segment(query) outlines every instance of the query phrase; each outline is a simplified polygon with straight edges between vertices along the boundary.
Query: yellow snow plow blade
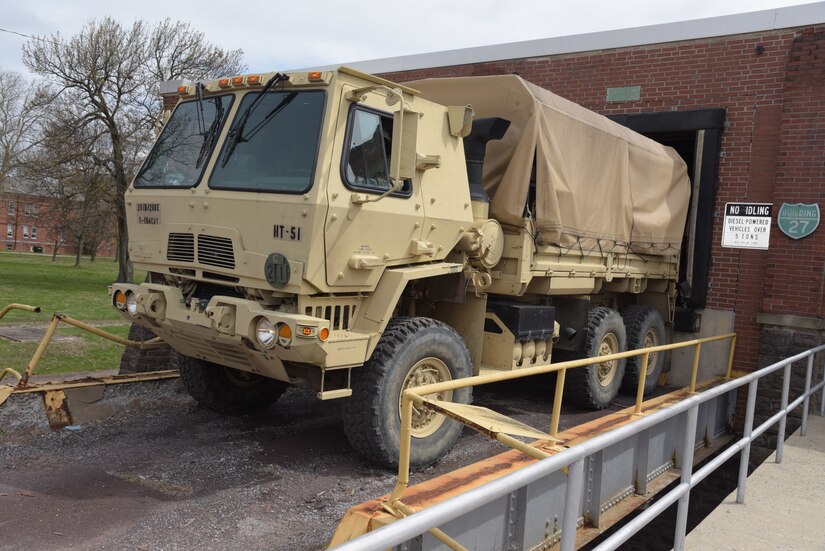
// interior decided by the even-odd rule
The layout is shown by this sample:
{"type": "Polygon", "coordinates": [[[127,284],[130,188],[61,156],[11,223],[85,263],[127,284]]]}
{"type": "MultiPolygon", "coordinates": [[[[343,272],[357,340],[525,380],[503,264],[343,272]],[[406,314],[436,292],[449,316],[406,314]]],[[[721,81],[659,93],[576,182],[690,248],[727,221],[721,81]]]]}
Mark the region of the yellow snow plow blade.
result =
{"type": "MultiPolygon", "coordinates": [[[[142,341],[134,341],[114,335],[93,326],[60,313],[54,313],[47,329],[26,369],[22,374],[10,368],[0,370],[0,407],[13,395],[28,393],[42,393],[44,406],[51,428],[56,429],[71,425],[72,421],[65,390],[74,389],[99,387],[101,393],[106,385],[129,383],[174,378],[179,376],[177,371],[169,370],[99,377],[87,377],[79,379],[39,383],[29,381],[44,354],[59,324],[64,323],[128,347],[143,349],[155,348],[163,345],[163,341],[158,338],[142,341]],[[15,378],[15,385],[5,384],[1,381],[9,377],[15,378]]],[[[0,310],[0,319],[14,309],[38,313],[40,308],[22,304],[11,304],[0,310]]]]}

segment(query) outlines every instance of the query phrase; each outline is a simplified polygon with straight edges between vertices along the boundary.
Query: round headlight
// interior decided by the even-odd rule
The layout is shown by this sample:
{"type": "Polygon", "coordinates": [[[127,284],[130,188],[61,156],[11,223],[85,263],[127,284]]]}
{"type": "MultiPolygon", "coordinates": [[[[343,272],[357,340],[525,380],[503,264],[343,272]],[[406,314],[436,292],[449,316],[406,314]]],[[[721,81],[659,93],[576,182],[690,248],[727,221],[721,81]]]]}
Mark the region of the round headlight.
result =
{"type": "Polygon", "coordinates": [[[255,335],[258,342],[264,347],[268,349],[273,347],[277,341],[277,330],[274,324],[266,318],[262,317],[258,319],[256,324],[255,335]]]}
{"type": "Polygon", "coordinates": [[[137,312],[137,298],[135,293],[129,292],[126,297],[126,309],[130,315],[135,315],[137,312]]]}

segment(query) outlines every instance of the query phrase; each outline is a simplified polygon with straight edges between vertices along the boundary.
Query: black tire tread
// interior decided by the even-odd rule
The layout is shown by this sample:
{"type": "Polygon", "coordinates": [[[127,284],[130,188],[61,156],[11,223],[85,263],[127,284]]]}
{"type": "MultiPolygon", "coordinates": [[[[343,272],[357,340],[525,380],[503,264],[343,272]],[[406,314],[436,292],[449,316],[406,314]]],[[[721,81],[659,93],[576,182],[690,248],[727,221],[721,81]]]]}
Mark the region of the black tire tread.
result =
{"type": "MultiPolygon", "coordinates": [[[[604,409],[608,404],[600,403],[591,386],[591,371],[596,366],[590,365],[567,370],[565,380],[564,397],[572,403],[588,409],[604,409]]],[[[588,317],[587,337],[584,348],[585,351],[592,350],[596,333],[601,325],[611,316],[617,316],[621,319],[617,311],[607,307],[597,307],[590,310],[588,317]]],[[[620,360],[616,377],[622,378],[624,371],[624,362],[620,360]]],[[[590,355],[586,352],[579,357],[586,357],[590,355]]]]}
{"type": "Polygon", "coordinates": [[[178,369],[184,386],[190,395],[200,404],[208,409],[227,415],[239,415],[255,413],[265,410],[277,401],[290,385],[283,382],[261,376],[255,387],[242,388],[234,385],[224,374],[224,367],[207,361],[194,358],[172,351],[171,362],[173,369],[178,369]]]}
{"type": "MultiPolygon", "coordinates": [[[[632,305],[623,309],[621,314],[625,322],[627,332],[628,350],[638,349],[641,344],[642,332],[649,322],[651,317],[656,318],[662,329],[662,341],[658,344],[665,344],[664,323],[657,311],[649,306],[641,305],[632,305]]],[[[622,381],[621,392],[636,395],[641,369],[641,355],[627,359],[624,377],[622,381]]],[[[648,366],[648,377],[644,394],[648,395],[654,391],[664,364],[664,353],[660,353],[657,359],[658,366],[648,366]]]]}
{"type": "MultiPolygon", "coordinates": [[[[353,395],[343,404],[342,411],[344,431],[351,445],[357,453],[369,460],[390,467],[397,467],[398,459],[396,452],[385,438],[376,422],[381,416],[378,397],[382,391],[382,383],[389,370],[392,358],[405,342],[413,337],[417,332],[430,328],[441,327],[454,332],[452,328],[442,322],[430,318],[418,317],[401,317],[391,319],[368,361],[361,367],[353,370],[352,377],[353,395]]],[[[421,468],[431,463],[419,464],[411,456],[411,467],[421,468]]],[[[472,390],[467,388],[467,400],[460,400],[465,403],[471,403],[472,390]]],[[[466,352],[466,344],[459,338],[466,352]]],[[[455,402],[458,391],[452,396],[455,402]]]]}

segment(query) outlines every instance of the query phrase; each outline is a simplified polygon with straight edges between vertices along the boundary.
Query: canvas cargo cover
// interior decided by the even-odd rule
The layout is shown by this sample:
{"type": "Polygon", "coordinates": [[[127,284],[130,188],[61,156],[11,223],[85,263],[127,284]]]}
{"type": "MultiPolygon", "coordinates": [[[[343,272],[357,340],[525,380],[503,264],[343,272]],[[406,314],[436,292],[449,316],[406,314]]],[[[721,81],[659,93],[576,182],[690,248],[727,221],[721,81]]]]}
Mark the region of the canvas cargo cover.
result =
{"type": "Polygon", "coordinates": [[[535,184],[537,237],[538,241],[587,252],[595,250],[672,256],[680,250],[689,202],[690,187],[685,163],[674,150],[638,134],[600,115],[513,75],[428,79],[405,83],[421,92],[422,97],[444,105],[472,105],[478,118],[498,116],[512,122],[503,140],[489,142],[483,168],[483,184],[491,199],[490,215],[506,225],[521,226],[530,188],[534,153],[536,163],[535,184]]]}

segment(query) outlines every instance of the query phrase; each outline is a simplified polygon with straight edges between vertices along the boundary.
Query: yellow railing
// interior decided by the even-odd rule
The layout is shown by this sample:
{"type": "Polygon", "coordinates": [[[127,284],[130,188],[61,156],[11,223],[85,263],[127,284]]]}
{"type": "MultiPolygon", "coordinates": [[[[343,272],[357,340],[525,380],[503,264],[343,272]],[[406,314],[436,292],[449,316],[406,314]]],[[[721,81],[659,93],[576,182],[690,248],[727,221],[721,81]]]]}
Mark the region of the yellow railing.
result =
{"type": "MultiPolygon", "coordinates": [[[[593,358],[586,358],[541,366],[481,375],[411,388],[404,391],[401,398],[401,427],[398,474],[398,481],[386,503],[391,510],[402,511],[405,506],[400,500],[409,483],[412,411],[414,405],[418,408],[429,407],[426,396],[454,390],[555,372],[557,377],[549,434],[556,440],[558,434],[566,371],[572,369],[606,361],[618,360],[638,356],[642,357],[634,411],[634,415],[643,415],[642,406],[650,354],[694,346],[694,353],[690,384],[687,388],[691,394],[696,392],[697,376],[702,344],[730,339],[730,344],[726,377],[731,378],[733,358],[736,342],[736,333],[730,333],[722,335],[617,353],[593,358]]],[[[495,433],[495,439],[532,457],[540,459],[551,455],[504,433],[495,433]]]]}

